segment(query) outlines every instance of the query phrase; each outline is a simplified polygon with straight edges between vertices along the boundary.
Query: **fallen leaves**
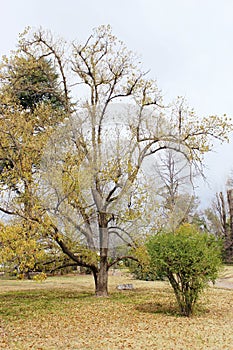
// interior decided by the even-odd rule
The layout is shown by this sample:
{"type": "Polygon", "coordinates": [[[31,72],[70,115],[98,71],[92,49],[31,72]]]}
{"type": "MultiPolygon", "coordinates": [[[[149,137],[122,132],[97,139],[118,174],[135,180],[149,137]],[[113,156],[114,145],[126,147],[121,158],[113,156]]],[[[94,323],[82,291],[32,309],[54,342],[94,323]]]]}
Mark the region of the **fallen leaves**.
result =
{"type": "Polygon", "coordinates": [[[151,349],[182,350],[191,348],[201,350],[211,349],[213,350],[232,349],[233,339],[232,329],[233,323],[233,290],[209,289],[205,294],[195,316],[191,318],[178,317],[175,300],[171,289],[166,282],[147,282],[133,281],[136,290],[130,291],[116,291],[115,287],[119,283],[133,282],[127,277],[110,276],[110,298],[96,298],[91,294],[92,288],[92,280],[90,275],[82,277],[63,277],[46,280],[41,286],[35,283],[18,282],[21,290],[17,292],[17,284],[11,285],[5,281],[0,287],[2,325],[3,335],[0,339],[0,348],[11,350],[55,350],[59,349],[86,350],[100,349],[105,350],[138,349],[151,349]]]}

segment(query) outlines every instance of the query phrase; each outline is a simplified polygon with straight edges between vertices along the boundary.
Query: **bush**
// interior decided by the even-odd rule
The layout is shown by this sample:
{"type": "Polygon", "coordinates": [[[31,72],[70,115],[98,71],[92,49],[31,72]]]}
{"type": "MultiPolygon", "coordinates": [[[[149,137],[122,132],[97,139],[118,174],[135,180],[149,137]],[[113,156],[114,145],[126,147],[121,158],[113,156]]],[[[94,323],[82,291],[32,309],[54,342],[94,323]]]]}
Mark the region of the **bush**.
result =
{"type": "Polygon", "coordinates": [[[156,271],[154,270],[152,266],[148,265],[145,266],[138,263],[134,261],[131,261],[129,265],[129,270],[135,279],[140,280],[149,281],[164,280],[164,274],[160,274],[156,271]]]}
{"type": "Polygon", "coordinates": [[[129,265],[129,270],[131,274],[132,274],[135,279],[148,281],[152,281],[156,280],[156,275],[152,269],[148,271],[147,270],[145,271],[143,267],[138,263],[134,262],[129,265]]]}
{"type": "Polygon", "coordinates": [[[214,236],[203,232],[199,232],[196,227],[188,224],[184,224],[174,233],[163,232],[151,237],[147,245],[148,251],[151,259],[151,263],[154,271],[167,277],[173,289],[182,315],[189,316],[193,313],[194,307],[201,292],[208,284],[209,280],[213,282],[217,279],[219,269],[221,265],[221,258],[222,246],[220,241],[214,236]]]}
{"type": "Polygon", "coordinates": [[[37,273],[34,277],[33,275],[33,280],[37,282],[42,282],[46,280],[47,279],[47,275],[43,272],[42,272],[38,274],[37,273]]]}

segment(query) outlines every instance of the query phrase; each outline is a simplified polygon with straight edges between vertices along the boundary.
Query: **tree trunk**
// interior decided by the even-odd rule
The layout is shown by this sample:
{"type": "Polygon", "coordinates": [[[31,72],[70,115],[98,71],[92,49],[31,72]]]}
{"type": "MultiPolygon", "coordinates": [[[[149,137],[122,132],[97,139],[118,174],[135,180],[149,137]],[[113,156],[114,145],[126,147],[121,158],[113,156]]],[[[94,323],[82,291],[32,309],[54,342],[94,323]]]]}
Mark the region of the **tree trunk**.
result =
{"type": "Polygon", "coordinates": [[[226,238],[226,256],[227,262],[232,262],[233,260],[233,190],[231,189],[227,191],[227,196],[229,211],[229,230],[228,234],[226,238]]]}
{"type": "Polygon", "coordinates": [[[96,296],[103,297],[109,296],[108,295],[108,253],[109,235],[107,225],[108,225],[108,221],[107,216],[105,212],[100,212],[99,215],[98,219],[99,227],[99,233],[100,253],[100,257],[99,266],[97,274],[95,281],[95,292],[96,296]]]}
{"type": "Polygon", "coordinates": [[[227,238],[228,234],[227,219],[227,215],[225,206],[225,202],[224,197],[222,192],[219,193],[219,199],[217,200],[221,200],[219,202],[219,206],[220,216],[222,227],[223,233],[225,238],[227,238]]]}
{"type": "Polygon", "coordinates": [[[230,240],[233,240],[233,191],[232,189],[227,191],[228,204],[229,208],[230,224],[230,232],[229,236],[230,240]]]}
{"type": "Polygon", "coordinates": [[[101,250],[101,254],[100,259],[99,270],[97,273],[93,273],[95,282],[95,292],[96,296],[100,297],[104,297],[108,296],[108,267],[107,254],[107,250],[108,249],[104,248],[102,249],[101,250]]]}

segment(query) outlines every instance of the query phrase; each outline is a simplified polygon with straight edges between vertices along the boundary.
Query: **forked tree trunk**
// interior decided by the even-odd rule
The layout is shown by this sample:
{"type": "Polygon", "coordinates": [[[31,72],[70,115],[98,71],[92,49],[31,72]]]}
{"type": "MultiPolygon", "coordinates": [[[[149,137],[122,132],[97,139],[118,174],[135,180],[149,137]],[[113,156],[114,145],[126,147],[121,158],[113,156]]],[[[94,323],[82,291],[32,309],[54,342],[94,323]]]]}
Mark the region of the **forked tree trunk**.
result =
{"type": "Polygon", "coordinates": [[[185,284],[181,279],[179,284],[175,278],[174,276],[170,271],[168,274],[168,278],[171,285],[174,291],[175,295],[181,315],[186,316],[188,317],[192,315],[194,307],[196,303],[198,295],[198,291],[193,289],[187,282],[185,284]]]}

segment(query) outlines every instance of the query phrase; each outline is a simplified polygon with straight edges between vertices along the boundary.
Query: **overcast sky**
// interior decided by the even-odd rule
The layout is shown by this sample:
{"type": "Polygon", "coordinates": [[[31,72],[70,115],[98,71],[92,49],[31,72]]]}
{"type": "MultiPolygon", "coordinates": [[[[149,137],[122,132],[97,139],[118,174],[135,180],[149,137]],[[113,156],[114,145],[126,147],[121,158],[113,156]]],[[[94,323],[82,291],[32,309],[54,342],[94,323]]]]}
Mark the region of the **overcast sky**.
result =
{"type": "MultiPolygon", "coordinates": [[[[200,115],[225,114],[233,117],[233,0],[85,0],[0,0],[1,10],[0,30],[1,34],[0,47],[0,55],[9,54],[10,50],[15,48],[18,35],[27,26],[37,27],[41,26],[52,31],[69,40],[77,39],[84,40],[91,32],[93,28],[103,24],[110,24],[115,35],[125,42],[129,49],[135,51],[141,56],[145,69],[150,69],[150,77],[158,80],[158,86],[162,89],[164,97],[168,102],[178,95],[182,95],[186,97],[189,103],[200,115]]],[[[221,189],[228,174],[233,167],[233,142],[216,149],[217,153],[213,153],[207,157],[207,164],[209,168],[206,173],[210,183],[212,193],[221,189]]],[[[209,197],[206,186],[200,190],[205,192],[205,197],[209,197]]]]}

